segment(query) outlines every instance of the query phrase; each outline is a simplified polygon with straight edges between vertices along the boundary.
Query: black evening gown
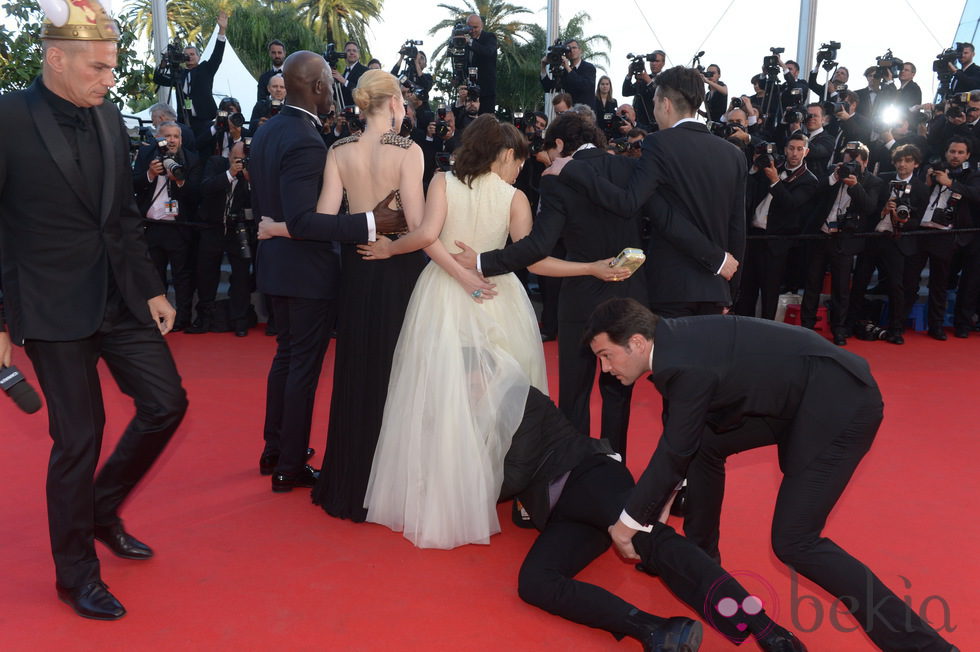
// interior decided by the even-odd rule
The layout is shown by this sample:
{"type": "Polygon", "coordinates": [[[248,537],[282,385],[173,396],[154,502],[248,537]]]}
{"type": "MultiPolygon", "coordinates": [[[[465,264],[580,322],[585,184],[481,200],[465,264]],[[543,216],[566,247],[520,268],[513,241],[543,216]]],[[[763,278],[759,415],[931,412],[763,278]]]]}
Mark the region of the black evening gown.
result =
{"type": "Polygon", "coordinates": [[[313,502],[321,506],[330,515],[358,522],[365,521],[364,498],[382,422],[393,355],[407,307],[417,279],[427,261],[422,250],[377,261],[365,261],[357,254],[355,245],[342,245],[342,276],[333,383],[328,433],[323,466],[319,479],[312,491],[313,502]]]}

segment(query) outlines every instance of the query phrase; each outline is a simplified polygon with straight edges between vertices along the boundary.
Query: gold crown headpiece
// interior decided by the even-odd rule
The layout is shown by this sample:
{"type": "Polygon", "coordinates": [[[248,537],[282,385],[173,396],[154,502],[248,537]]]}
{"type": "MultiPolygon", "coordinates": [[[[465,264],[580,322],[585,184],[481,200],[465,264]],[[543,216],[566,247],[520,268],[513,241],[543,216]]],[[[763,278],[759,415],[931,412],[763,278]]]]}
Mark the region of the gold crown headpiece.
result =
{"type": "Polygon", "coordinates": [[[108,15],[98,0],[39,0],[46,17],[42,28],[41,39],[81,40],[86,41],[117,41],[120,36],[119,28],[115,20],[108,15]]]}

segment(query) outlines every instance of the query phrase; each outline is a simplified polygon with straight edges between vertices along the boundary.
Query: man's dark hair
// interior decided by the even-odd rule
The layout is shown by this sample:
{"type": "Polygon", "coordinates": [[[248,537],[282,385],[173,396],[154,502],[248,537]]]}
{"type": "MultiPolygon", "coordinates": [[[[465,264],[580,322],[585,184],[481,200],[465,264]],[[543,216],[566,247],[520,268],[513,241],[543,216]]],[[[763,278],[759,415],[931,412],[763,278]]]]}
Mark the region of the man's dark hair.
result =
{"type": "Polygon", "coordinates": [[[273,46],[273,45],[277,45],[281,47],[285,50],[285,46],[283,42],[277,39],[274,39],[269,42],[267,46],[267,50],[273,46]]]}
{"type": "Polygon", "coordinates": [[[922,162],[922,154],[917,146],[910,144],[904,144],[893,149],[891,159],[893,163],[897,162],[900,158],[911,157],[917,165],[922,162]]]}
{"type": "Polygon", "coordinates": [[[825,107],[823,103],[819,102],[813,102],[808,104],[806,108],[816,107],[821,110],[821,116],[826,116],[827,112],[825,107]]]}
{"type": "Polygon", "coordinates": [[[709,64],[706,68],[706,70],[711,68],[714,67],[717,71],[718,76],[720,79],[721,72],[720,68],[721,67],[716,64],[712,63],[713,64],[709,64]]]}
{"type": "Polygon", "coordinates": [[[590,316],[583,334],[583,342],[585,346],[589,346],[592,340],[602,333],[606,333],[611,342],[619,346],[628,346],[628,340],[633,334],[638,334],[652,341],[660,318],[634,299],[630,298],[614,298],[606,301],[599,305],[590,316]]]}
{"type": "Polygon", "coordinates": [[[794,140],[802,141],[805,147],[809,147],[809,138],[801,132],[797,131],[788,137],[787,142],[794,140]]]}
{"type": "Polygon", "coordinates": [[[842,102],[849,104],[854,104],[856,108],[860,103],[860,99],[858,95],[854,92],[850,90],[847,90],[839,92],[838,96],[842,102]]]}
{"type": "Polygon", "coordinates": [[[677,106],[678,111],[685,114],[692,113],[703,103],[705,95],[704,84],[699,71],[681,66],[676,66],[660,73],[657,78],[657,92],[671,100],[673,104],[677,106]]]}
{"type": "Polygon", "coordinates": [[[960,143],[964,144],[966,148],[968,153],[971,151],[971,145],[969,141],[965,136],[957,135],[952,137],[947,141],[943,152],[948,151],[949,147],[954,143],[960,143]]]}
{"type": "Polygon", "coordinates": [[[541,111],[536,111],[532,114],[537,118],[542,118],[544,121],[546,126],[549,122],[549,119],[546,113],[545,113],[541,111]]]}
{"type": "Polygon", "coordinates": [[[557,116],[549,126],[544,136],[544,149],[550,149],[556,146],[556,140],[560,138],[563,142],[562,156],[569,156],[585,144],[592,144],[600,148],[605,148],[606,140],[601,129],[596,126],[595,122],[578,113],[569,111],[557,116]]]}
{"type": "Polygon", "coordinates": [[[755,85],[762,87],[765,86],[763,76],[760,74],[756,74],[750,79],[750,84],[755,85]]]}
{"type": "Polygon", "coordinates": [[[570,108],[574,105],[574,101],[571,95],[568,92],[556,93],[552,99],[552,105],[556,107],[559,103],[563,102],[570,108]]]}
{"type": "Polygon", "coordinates": [[[380,67],[382,66],[381,61],[375,58],[371,58],[367,64],[369,68],[372,64],[376,64],[380,67]]]}
{"type": "Polygon", "coordinates": [[[644,138],[649,134],[646,130],[639,128],[630,129],[626,135],[627,138],[644,138]]]}
{"type": "Polygon", "coordinates": [[[219,102],[218,110],[228,111],[230,107],[234,107],[237,112],[241,113],[241,104],[236,98],[232,97],[225,97],[219,102]]]}
{"type": "Polygon", "coordinates": [[[569,47],[571,43],[576,43],[581,49],[581,45],[578,39],[572,38],[573,39],[568,39],[565,43],[565,47],[569,47]]]}
{"type": "Polygon", "coordinates": [[[800,67],[798,63],[794,60],[787,60],[785,63],[786,66],[792,65],[796,67],[797,71],[799,71],[800,67]]]}
{"type": "Polygon", "coordinates": [[[961,43],[961,48],[966,49],[964,48],[969,48],[975,52],[975,48],[973,44],[968,42],[965,42],[961,43]]]}
{"type": "Polygon", "coordinates": [[[666,62],[666,55],[664,51],[662,50],[654,50],[651,54],[654,58],[658,55],[660,55],[666,62]]]}

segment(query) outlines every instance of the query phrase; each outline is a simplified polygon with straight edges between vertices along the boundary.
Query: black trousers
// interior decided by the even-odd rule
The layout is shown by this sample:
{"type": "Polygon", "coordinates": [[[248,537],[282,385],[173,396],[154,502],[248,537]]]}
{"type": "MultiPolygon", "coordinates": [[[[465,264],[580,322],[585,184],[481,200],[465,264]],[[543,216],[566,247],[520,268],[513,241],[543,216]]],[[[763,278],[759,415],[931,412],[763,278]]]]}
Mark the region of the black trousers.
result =
{"type": "MultiPolygon", "coordinates": [[[[861,562],[821,534],[829,515],[873,441],[882,418],[881,398],[876,389],[861,386],[843,370],[827,362],[819,380],[842,388],[840,407],[857,406],[847,427],[802,471],[784,476],[777,496],[772,525],[772,546],[778,558],[849,606],[858,624],[879,648],[890,651],[948,651],[950,646],[861,562]]],[[[705,427],[699,450],[688,470],[688,510],[685,519],[685,534],[711,557],[719,560],[719,524],[725,481],[725,464],[728,456],[757,447],[774,444],[778,437],[784,441],[793,437],[794,422],[768,418],[750,418],[743,427],[720,435],[705,427]]]]}
{"type": "Polygon", "coordinates": [[[652,312],[663,318],[672,318],[689,316],[708,315],[716,315],[723,314],[724,308],[721,304],[713,302],[666,303],[655,303],[650,306],[652,312]]]}
{"type": "Polygon", "coordinates": [[[278,331],[276,352],[268,375],[264,432],[265,453],[279,453],[279,461],[275,472],[295,475],[301,471],[305,463],[305,453],[309,443],[315,396],[323,361],[336,317],[335,300],[272,296],[278,331]]]}
{"type": "MultiPolygon", "coordinates": [[[[519,594],[522,599],[551,613],[579,623],[608,631],[620,638],[631,633],[635,626],[629,615],[637,608],[599,586],[575,580],[575,576],[612,545],[606,528],[616,521],[634,485],[632,477],[624,465],[606,456],[596,455],[585,460],[571,472],[546,526],[535,541],[525,559],[519,573],[519,594]]],[[[656,524],[651,533],[639,533],[633,538],[634,545],[644,564],[656,571],[671,590],[731,640],[740,642],[748,636],[748,630],[739,631],[737,623],[713,614],[706,614],[706,605],[715,606],[723,597],[731,597],[741,604],[748,594],[730,575],[702,551],[667,525],[656,524]]]]}
{"type": "Polygon", "coordinates": [[[249,305],[252,288],[251,269],[251,258],[244,257],[237,237],[234,232],[225,232],[224,226],[201,229],[197,253],[196,274],[199,314],[213,309],[219,283],[222,257],[227,255],[231,270],[229,286],[230,317],[233,328],[247,327],[249,305]]]}
{"type": "Polygon", "coordinates": [[[906,309],[911,309],[917,299],[921,274],[928,262],[929,268],[927,320],[930,328],[941,328],[945,319],[947,303],[947,293],[952,261],[956,251],[956,247],[953,234],[927,235],[918,238],[918,252],[906,260],[904,284],[906,309]]]}
{"type": "Polygon", "coordinates": [[[963,266],[958,289],[955,309],[954,326],[971,328],[973,316],[977,313],[980,298],[980,237],[974,236],[973,240],[964,249],[963,266]]]}
{"type": "Polygon", "coordinates": [[[146,224],[145,232],[150,256],[159,274],[164,287],[167,287],[167,266],[170,265],[177,314],[175,323],[182,326],[190,322],[194,287],[193,281],[192,246],[191,234],[188,228],[172,222],[155,224],[146,224]]]}
{"type": "MultiPolygon", "coordinates": [[[[581,342],[586,322],[572,322],[564,321],[559,323],[558,339],[559,351],[559,407],[573,425],[584,435],[589,436],[591,431],[590,400],[597,370],[597,359],[590,349],[581,342]]],[[[631,399],[633,387],[622,384],[610,374],[600,372],[598,382],[602,403],[601,426],[601,437],[609,440],[613,449],[626,459],[627,435],[631,399]]]]}
{"type": "Polygon", "coordinates": [[[49,530],[58,586],[78,588],[100,577],[99,561],[94,548],[93,527],[118,524],[120,507],[166,446],[186,412],[187,400],[169,348],[155,326],[140,324],[119,300],[111,301],[102,328],[86,339],[62,342],[29,340],[24,344],[38,377],[47,405],[50,435],[53,441],[46,483],[49,530]],[[137,410],[108,460],[95,478],[105,423],[104,408],[97,363],[103,359],[121,391],[133,399],[137,410]]]}
{"type": "Polygon", "coordinates": [[[825,272],[829,266],[831,276],[831,294],[830,327],[834,334],[846,334],[848,319],[851,275],[855,256],[836,252],[834,242],[830,237],[825,240],[811,241],[807,242],[807,270],[801,309],[801,325],[812,329],[816,323],[816,315],[825,272]]]}
{"type": "Polygon", "coordinates": [[[900,250],[895,239],[885,236],[869,239],[866,243],[865,253],[858,256],[852,281],[849,316],[851,328],[857,319],[870,318],[877,322],[877,316],[869,316],[865,314],[865,295],[876,266],[884,271],[889,303],[889,330],[895,333],[904,333],[905,321],[912,306],[906,303],[905,282],[905,267],[908,256],[900,250]]]}
{"type": "MultiPolygon", "coordinates": [[[[766,240],[747,240],[746,245],[744,268],[741,276],[739,296],[733,310],[735,314],[746,316],[755,316],[756,303],[761,293],[761,318],[775,320],[780,287],[786,270],[790,250],[783,252],[773,252],[766,240]]],[[[752,228],[749,234],[765,234],[764,230],[752,228]]]]}

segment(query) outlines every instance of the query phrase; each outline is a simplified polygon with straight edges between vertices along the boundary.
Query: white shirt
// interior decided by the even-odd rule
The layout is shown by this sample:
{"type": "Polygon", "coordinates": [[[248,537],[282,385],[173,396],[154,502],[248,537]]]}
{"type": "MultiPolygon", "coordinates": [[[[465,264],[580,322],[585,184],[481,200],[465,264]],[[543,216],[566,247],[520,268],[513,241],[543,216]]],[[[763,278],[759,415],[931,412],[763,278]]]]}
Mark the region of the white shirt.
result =
{"type": "MultiPolygon", "coordinates": [[[[154,197],[146,216],[148,219],[160,221],[176,221],[176,215],[172,212],[168,210],[167,205],[171,200],[169,193],[168,177],[164,174],[156,177],[156,182],[154,190],[154,197]]],[[[149,171],[147,174],[149,180],[149,171]]]]}
{"type": "MultiPolygon", "coordinates": [[[[847,191],[848,187],[843,184],[841,184],[835,201],[821,227],[822,233],[834,233],[838,231],[839,227],[831,227],[830,223],[837,223],[840,215],[846,214],[851,202],[851,197],[847,191]]],[[[828,179],[828,183],[832,186],[836,184],[839,180],[835,171],[828,179]]]]}
{"type": "MultiPolygon", "coordinates": [[[[890,216],[886,215],[881,218],[875,229],[876,232],[893,232],[894,228],[891,222],[890,216]]],[[[896,181],[900,181],[908,183],[912,180],[912,175],[910,175],[906,178],[902,179],[896,179],[896,181]]],[[[890,190],[889,199],[895,199],[894,192],[890,190]]]]}

